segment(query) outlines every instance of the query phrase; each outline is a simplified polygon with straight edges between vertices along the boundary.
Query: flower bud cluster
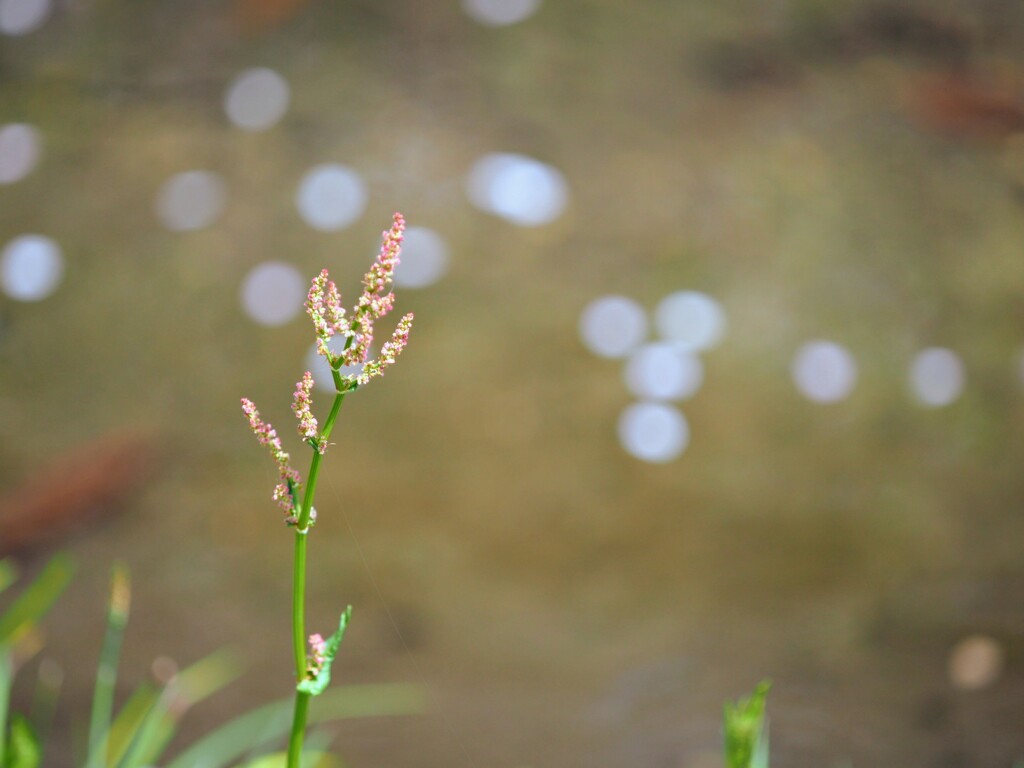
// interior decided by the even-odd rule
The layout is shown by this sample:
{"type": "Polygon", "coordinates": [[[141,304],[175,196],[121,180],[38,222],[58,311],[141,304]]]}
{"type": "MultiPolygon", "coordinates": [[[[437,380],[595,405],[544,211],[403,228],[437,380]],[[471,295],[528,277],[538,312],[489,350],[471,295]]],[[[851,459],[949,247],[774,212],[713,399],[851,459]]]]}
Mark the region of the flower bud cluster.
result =
{"type": "Polygon", "coordinates": [[[407,313],[399,322],[390,340],[384,344],[379,355],[376,359],[365,364],[364,368],[357,376],[357,381],[359,385],[365,384],[372,378],[383,375],[384,370],[395,362],[398,356],[408,343],[409,334],[414,316],[412,313],[407,313]]]}
{"type": "Polygon", "coordinates": [[[280,439],[275,430],[268,422],[264,422],[254,404],[246,398],[242,398],[241,402],[243,411],[247,417],[251,428],[261,445],[268,447],[279,471],[279,481],[275,487],[272,497],[285,512],[292,514],[296,504],[294,496],[294,490],[301,482],[300,476],[290,465],[290,455],[284,451],[280,439]]]}
{"type": "Polygon", "coordinates": [[[341,305],[340,295],[334,282],[329,279],[328,269],[324,269],[313,280],[307,296],[306,310],[312,321],[317,338],[317,352],[334,365],[335,356],[328,347],[328,342],[337,334],[349,339],[354,335],[349,322],[345,316],[346,310],[341,305]]]}
{"type": "Polygon", "coordinates": [[[400,322],[390,341],[385,344],[379,360],[367,362],[374,335],[374,322],[392,311],[394,304],[394,295],[391,289],[394,270],[398,265],[406,222],[400,213],[395,213],[391,229],[383,233],[383,243],[377,259],[363,278],[363,291],[349,316],[341,305],[340,295],[325,269],[314,279],[307,297],[306,310],[313,323],[317,338],[317,349],[335,371],[344,366],[364,366],[364,372],[343,377],[350,390],[382,374],[384,369],[392,364],[407,343],[413,317],[410,313],[400,322]],[[336,334],[346,338],[344,350],[339,353],[331,352],[329,342],[336,334]]]}
{"type": "Polygon", "coordinates": [[[297,383],[293,396],[292,409],[298,421],[298,432],[305,440],[315,447],[320,454],[324,453],[326,442],[318,433],[318,423],[312,412],[311,392],[314,382],[311,372],[306,371],[302,379],[297,383]]]}
{"type": "Polygon", "coordinates": [[[308,656],[307,667],[307,674],[311,679],[315,679],[322,669],[326,660],[327,643],[320,634],[311,634],[308,639],[310,648],[308,656]]]}
{"type": "MultiPolygon", "coordinates": [[[[358,367],[358,372],[340,376],[338,395],[354,390],[381,374],[393,364],[408,342],[414,314],[406,314],[398,323],[389,341],[385,343],[376,359],[368,360],[375,322],[393,309],[392,278],[399,261],[405,226],[403,215],[395,213],[391,228],[383,234],[383,243],[377,259],[363,278],[363,291],[350,314],[342,306],[339,291],[325,268],[313,280],[306,300],[306,310],[313,323],[317,339],[317,350],[328,362],[335,374],[335,381],[339,382],[339,369],[343,366],[358,367]],[[328,345],[335,335],[345,338],[344,350],[336,354],[328,345]]],[[[244,397],[241,402],[251,428],[261,444],[269,448],[280,473],[272,498],[286,511],[286,522],[292,526],[298,523],[299,502],[295,492],[302,482],[299,474],[291,468],[289,454],[284,451],[279,437],[271,425],[263,421],[253,403],[244,397]]],[[[328,437],[320,432],[319,424],[312,412],[312,391],[314,380],[311,372],[306,371],[295,387],[292,404],[299,435],[320,454],[324,453],[328,437]]],[[[337,400],[324,428],[328,435],[339,404],[337,400]]],[[[319,635],[309,638],[315,652],[310,658],[316,662],[319,645],[312,642],[319,635]]],[[[308,520],[311,525],[316,520],[316,510],[310,507],[308,520]]]]}

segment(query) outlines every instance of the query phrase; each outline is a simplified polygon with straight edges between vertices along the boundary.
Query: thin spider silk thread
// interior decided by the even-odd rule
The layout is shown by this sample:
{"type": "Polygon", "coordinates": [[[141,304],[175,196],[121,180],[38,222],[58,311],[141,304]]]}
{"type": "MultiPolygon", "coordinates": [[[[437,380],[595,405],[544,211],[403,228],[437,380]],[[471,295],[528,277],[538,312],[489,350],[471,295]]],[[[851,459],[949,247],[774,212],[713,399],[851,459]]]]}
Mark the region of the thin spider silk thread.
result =
{"type": "MultiPolygon", "coordinates": [[[[426,677],[419,662],[413,654],[410,647],[402,633],[369,565],[365,552],[353,527],[342,500],[341,495],[330,476],[326,474],[325,479],[336,502],[366,573],[369,578],[374,591],[384,610],[395,634],[399,639],[406,656],[411,660],[420,684],[426,688],[426,677]]],[[[469,765],[474,764],[465,743],[443,712],[438,712],[436,716],[440,719],[449,734],[455,742],[469,765]]]]}

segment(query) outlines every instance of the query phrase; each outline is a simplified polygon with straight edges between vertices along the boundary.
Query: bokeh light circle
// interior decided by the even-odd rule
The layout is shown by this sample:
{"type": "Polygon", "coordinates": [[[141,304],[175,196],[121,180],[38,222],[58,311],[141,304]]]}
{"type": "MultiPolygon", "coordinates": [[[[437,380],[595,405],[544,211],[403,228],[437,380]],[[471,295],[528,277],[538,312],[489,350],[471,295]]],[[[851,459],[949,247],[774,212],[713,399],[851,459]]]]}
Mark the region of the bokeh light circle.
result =
{"type": "Polygon", "coordinates": [[[37,163],[40,153],[39,133],[31,125],[14,123],[0,127],[0,184],[9,184],[19,181],[30,173],[37,163]]]}
{"type": "Polygon", "coordinates": [[[568,202],[568,186],[562,173],[556,169],[532,158],[517,154],[498,153],[487,155],[477,161],[469,172],[466,182],[467,195],[471,203],[482,211],[493,214],[519,226],[534,227],[552,222],[562,214],[568,202]]]}
{"type": "Polygon", "coordinates": [[[296,204],[301,216],[311,227],[323,231],[335,231],[345,228],[358,220],[365,210],[367,199],[366,185],[359,174],[349,167],[339,164],[323,164],[313,168],[302,178],[296,199],[296,204]]]}
{"type": "Polygon", "coordinates": [[[64,259],[58,244],[46,236],[30,234],[17,237],[8,242],[0,255],[0,286],[9,297],[21,301],[36,301],[46,298],[55,291],[63,275],[64,259]]]}
{"type": "Polygon", "coordinates": [[[583,311],[580,318],[579,329],[582,341],[586,347],[599,356],[609,358],[618,358],[626,356],[643,341],[647,333],[647,317],[645,311],[637,302],[623,296],[609,295],[593,300],[583,311]]]}
{"type": "Polygon", "coordinates": [[[277,261],[269,261],[255,266],[246,276],[241,287],[241,301],[246,314],[259,324],[273,327],[285,324],[297,315],[302,309],[307,293],[304,277],[294,265],[277,261]]]}
{"type": "Polygon", "coordinates": [[[639,398],[650,400],[680,400],[690,397],[698,391],[703,381],[704,373],[703,364],[695,355],[671,343],[660,342],[643,345],[631,354],[624,368],[624,377],[628,389],[639,398]]]}
{"type": "Polygon", "coordinates": [[[210,171],[194,170],[174,175],[164,183],[157,195],[156,210],[160,219],[167,228],[173,231],[194,231],[208,226],[218,219],[224,208],[226,197],[226,191],[224,183],[220,176],[210,171]]]}
{"type": "Polygon", "coordinates": [[[224,109],[230,121],[236,126],[244,130],[254,132],[266,130],[276,124],[284,115],[288,107],[290,92],[288,84],[283,77],[272,69],[262,67],[245,70],[233,79],[227,89],[224,101],[224,109]]]}
{"type": "Polygon", "coordinates": [[[507,26],[524,20],[536,12],[540,5],[540,0],[462,0],[463,9],[473,19],[487,26],[507,26]]]}
{"type": "Polygon", "coordinates": [[[942,407],[952,403],[961,395],[965,381],[965,371],[960,358],[951,350],[937,347],[923,350],[913,360],[910,373],[910,383],[911,391],[921,404],[931,407],[942,407]]]}
{"type": "Polygon", "coordinates": [[[49,16],[51,9],[51,0],[0,0],[0,32],[7,35],[18,36],[31,33],[43,25],[49,16]]]}
{"type": "Polygon", "coordinates": [[[792,363],[791,372],[796,388],[807,398],[818,403],[828,403],[840,401],[848,397],[856,384],[857,376],[857,367],[854,358],[843,346],[830,341],[816,340],[804,344],[798,351],[792,363]]]}
{"type": "MultiPolygon", "coordinates": [[[[305,358],[306,370],[310,371],[314,379],[314,384],[317,389],[327,392],[335,392],[335,387],[330,367],[325,359],[318,354],[316,343],[310,347],[305,358]]],[[[328,345],[333,353],[338,354],[344,351],[345,343],[345,337],[336,334],[331,340],[328,345]]],[[[363,369],[362,365],[344,366],[340,369],[341,375],[349,375],[358,373],[363,369]]],[[[372,351],[368,360],[373,358],[372,351]]]]}
{"type": "Polygon", "coordinates": [[[399,287],[422,288],[436,283],[447,272],[449,257],[448,246],[442,237],[430,228],[413,226],[406,229],[403,240],[400,261],[393,275],[394,284],[399,287]]]}
{"type": "Polygon", "coordinates": [[[712,348],[718,345],[724,336],[726,328],[726,317],[723,309],[716,300],[705,294],[694,291],[679,291],[666,296],[658,305],[655,311],[655,324],[659,334],[665,339],[671,340],[694,350],[703,350],[712,348]]]}
{"type": "Polygon", "coordinates": [[[993,638],[983,635],[973,635],[962,639],[951,650],[948,660],[948,672],[951,683],[958,688],[966,690],[976,690],[987,687],[999,679],[1004,667],[1005,657],[1003,649],[993,638]]]}
{"type": "Polygon", "coordinates": [[[630,405],[622,412],[618,424],[618,433],[621,444],[628,453],[641,460],[654,463],[662,463],[670,461],[682,454],[689,442],[689,427],[685,418],[676,408],[660,403],[643,402],[630,405]]]}

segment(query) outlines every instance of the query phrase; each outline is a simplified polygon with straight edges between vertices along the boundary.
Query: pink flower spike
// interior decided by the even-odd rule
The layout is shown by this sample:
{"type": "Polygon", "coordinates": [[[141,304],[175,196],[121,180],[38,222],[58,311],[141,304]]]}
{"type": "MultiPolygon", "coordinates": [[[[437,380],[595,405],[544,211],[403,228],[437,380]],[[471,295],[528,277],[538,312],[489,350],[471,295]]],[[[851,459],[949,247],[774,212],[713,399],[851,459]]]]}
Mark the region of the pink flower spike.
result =
{"type": "Polygon", "coordinates": [[[341,304],[341,298],[334,281],[328,281],[327,286],[326,309],[326,318],[333,333],[348,335],[350,329],[346,317],[345,319],[346,310],[341,304]]]}
{"type": "Polygon", "coordinates": [[[318,423],[311,410],[312,405],[311,392],[314,382],[311,372],[306,371],[303,377],[296,385],[293,397],[292,409],[298,420],[298,432],[305,440],[316,442],[318,452],[323,453],[323,446],[318,436],[318,423]]]}
{"type": "Polygon", "coordinates": [[[278,468],[279,480],[273,492],[273,498],[285,512],[291,514],[296,501],[293,496],[292,488],[301,483],[300,475],[290,465],[290,455],[285,452],[275,429],[268,423],[262,420],[258,411],[253,403],[245,397],[241,401],[243,411],[248,419],[250,427],[256,436],[260,444],[268,448],[278,468]]]}
{"type": "Polygon", "coordinates": [[[349,366],[356,366],[364,363],[369,355],[370,347],[373,341],[373,328],[371,323],[364,321],[361,327],[362,329],[354,335],[354,340],[350,347],[346,350],[342,357],[342,365],[349,366]]]}
{"type": "Polygon", "coordinates": [[[320,338],[329,339],[332,334],[331,327],[326,318],[326,298],[325,294],[329,282],[327,269],[323,269],[319,275],[313,279],[305,304],[307,313],[313,322],[316,334],[320,338]]]}
{"type": "Polygon", "coordinates": [[[390,340],[384,344],[377,359],[366,364],[356,380],[361,385],[367,383],[372,378],[383,375],[385,369],[396,362],[398,356],[408,344],[409,335],[414,317],[413,313],[407,313],[399,322],[390,340]]]}
{"type": "Polygon", "coordinates": [[[333,368],[338,357],[330,351],[329,342],[333,336],[338,335],[348,337],[353,335],[352,330],[335,283],[331,280],[327,269],[323,269],[313,280],[307,296],[306,311],[313,323],[317,341],[317,353],[325,358],[333,368]]]}
{"type": "MultiPolygon", "coordinates": [[[[342,392],[350,391],[381,374],[385,368],[393,364],[407,343],[412,316],[408,315],[400,321],[390,341],[385,344],[377,360],[368,360],[374,338],[375,322],[393,310],[395,298],[392,290],[393,274],[400,261],[401,246],[404,238],[405,220],[401,213],[394,213],[392,227],[383,233],[381,248],[377,258],[363,279],[363,290],[354,307],[346,314],[336,286],[325,268],[313,280],[307,298],[306,309],[315,326],[317,353],[326,359],[333,370],[338,372],[341,367],[363,367],[360,372],[342,374],[342,392]],[[344,351],[332,352],[329,343],[336,334],[345,338],[344,351]]],[[[301,395],[297,387],[294,409],[300,421],[300,433],[308,440],[315,440],[312,415],[305,419],[307,393],[301,395]]]]}
{"type": "Polygon", "coordinates": [[[383,241],[378,258],[368,273],[364,276],[364,295],[380,294],[388,290],[390,285],[394,270],[400,262],[401,245],[404,238],[405,220],[401,213],[396,212],[393,217],[393,223],[391,229],[382,233],[383,241]]]}

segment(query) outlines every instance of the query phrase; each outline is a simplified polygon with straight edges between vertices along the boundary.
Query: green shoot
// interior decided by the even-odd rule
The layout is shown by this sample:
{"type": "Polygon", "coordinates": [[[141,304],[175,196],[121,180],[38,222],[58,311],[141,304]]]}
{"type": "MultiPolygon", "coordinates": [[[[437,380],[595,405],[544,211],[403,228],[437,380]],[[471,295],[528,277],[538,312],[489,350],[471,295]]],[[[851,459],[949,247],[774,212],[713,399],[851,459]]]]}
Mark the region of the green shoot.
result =
{"type": "Polygon", "coordinates": [[[769,768],[768,734],[765,719],[766,697],[770,687],[770,681],[762,681],[750,697],[740,699],[735,704],[727,703],[724,709],[724,749],[727,768],[769,768]]]}

